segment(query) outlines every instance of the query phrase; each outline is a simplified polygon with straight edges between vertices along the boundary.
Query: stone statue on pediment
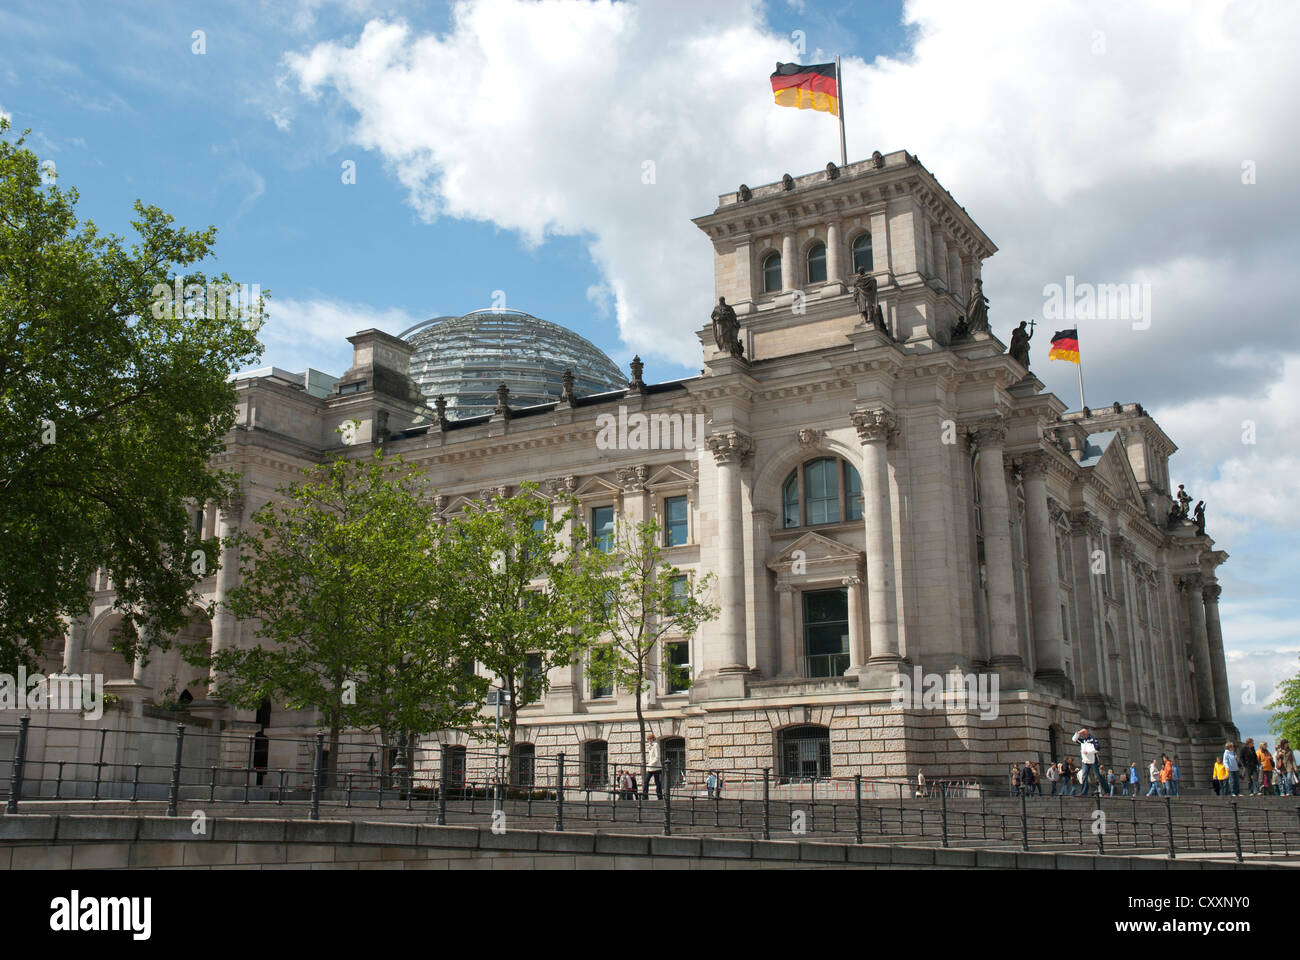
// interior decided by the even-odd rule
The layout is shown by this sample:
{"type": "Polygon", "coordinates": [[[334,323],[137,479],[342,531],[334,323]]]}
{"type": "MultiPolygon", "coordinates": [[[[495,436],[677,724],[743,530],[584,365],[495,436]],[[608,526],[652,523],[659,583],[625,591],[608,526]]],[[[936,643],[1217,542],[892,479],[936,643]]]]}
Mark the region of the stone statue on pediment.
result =
{"type": "Polygon", "coordinates": [[[1028,371],[1030,364],[1030,343],[1033,333],[1027,321],[1021,321],[1018,327],[1012,333],[1008,350],[1009,355],[1028,371]]]}
{"type": "Polygon", "coordinates": [[[1179,513],[1180,519],[1187,519],[1192,498],[1185,489],[1183,484],[1179,484],[1176,496],[1179,506],[1179,513]]]}
{"type": "Polygon", "coordinates": [[[1205,534],[1205,503],[1201,499],[1197,504],[1193,513],[1197,534],[1205,534]]]}
{"type": "Polygon", "coordinates": [[[727,304],[724,297],[719,297],[717,305],[711,315],[712,327],[716,345],[719,350],[738,358],[743,358],[744,349],[739,337],[740,323],[733,308],[727,304]]]}
{"type": "Polygon", "coordinates": [[[989,332],[988,305],[989,301],[982,293],[982,281],[977,278],[974,282],[967,306],[966,321],[970,333],[989,332]]]}

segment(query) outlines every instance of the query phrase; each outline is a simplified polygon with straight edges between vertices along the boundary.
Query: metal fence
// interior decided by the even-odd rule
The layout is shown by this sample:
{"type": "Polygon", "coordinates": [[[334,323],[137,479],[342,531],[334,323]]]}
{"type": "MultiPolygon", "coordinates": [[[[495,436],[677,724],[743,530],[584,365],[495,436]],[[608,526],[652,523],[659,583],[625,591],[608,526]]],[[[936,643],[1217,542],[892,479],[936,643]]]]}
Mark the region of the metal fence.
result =
{"type": "MultiPolygon", "coordinates": [[[[79,799],[133,803],[166,800],[167,816],[177,816],[181,802],[306,808],[312,820],[322,812],[372,808],[401,818],[443,824],[505,820],[513,825],[560,830],[579,822],[587,829],[628,829],[777,838],[845,839],[955,846],[1155,853],[1175,857],[1181,854],[1226,854],[1288,857],[1300,852],[1300,802],[1291,797],[1205,799],[1184,797],[1006,797],[1002,784],[976,779],[780,778],[770,770],[708,770],[683,767],[641,780],[636,764],[622,765],[638,778],[635,793],[616,781],[620,767],[606,764],[598,781],[568,755],[528,755],[527,763],[511,764],[505,752],[426,742],[412,749],[357,739],[341,740],[332,775],[325,761],[325,733],[308,738],[262,738],[190,730],[179,722],[174,734],[99,730],[96,761],[29,758],[30,717],[19,722],[5,809],[6,814],[37,811],[43,803],[79,799]],[[105,746],[114,738],[129,739],[139,752],[160,757],[165,746],[170,763],[105,761],[105,746]],[[274,746],[306,762],[275,768],[254,762],[274,746]]],[[[85,729],[47,726],[44,733],[64,731],[85,735],[85,729]]]]}

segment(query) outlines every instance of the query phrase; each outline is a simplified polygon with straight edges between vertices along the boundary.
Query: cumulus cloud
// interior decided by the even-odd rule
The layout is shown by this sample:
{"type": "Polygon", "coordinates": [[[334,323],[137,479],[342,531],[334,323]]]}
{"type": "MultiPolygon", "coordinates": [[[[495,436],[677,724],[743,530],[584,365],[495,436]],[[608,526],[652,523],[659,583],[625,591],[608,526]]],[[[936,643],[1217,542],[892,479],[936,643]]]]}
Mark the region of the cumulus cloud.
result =
{"type": "Polygon", "coordinates": [[[351,365],[351,349],[346,339],[363,329],[376,328],[395,335],[423,319],[396,308],[380,308],[322,297],[295,299],[273,297],[268,302],[267,318],[258,335],[266,347],[262,363],[300,372],[303,367],[315,367],[336,376],[341,374],[351,365]]]}

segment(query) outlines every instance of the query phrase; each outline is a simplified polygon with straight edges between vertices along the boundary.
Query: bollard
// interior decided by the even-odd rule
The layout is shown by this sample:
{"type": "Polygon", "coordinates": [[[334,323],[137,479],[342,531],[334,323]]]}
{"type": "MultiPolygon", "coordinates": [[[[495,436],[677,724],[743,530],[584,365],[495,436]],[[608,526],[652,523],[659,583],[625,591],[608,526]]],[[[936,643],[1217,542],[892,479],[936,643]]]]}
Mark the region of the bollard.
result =
{"type": "Polygon", "coordinates": [[[1234,833],[1237,862],[1244,862],[1241,841],[1237,801],[1235,799],[1231,801],[1233,810],[1234,826],[1234,833]]]}
{"type": "Polygon", "coordinates": [[[254,760],[254,744],[255,738],[251,735],[248,739],[248,756],[245,773],[245,787],[243,804],[247,805],[250,801],[249,795],[251,776],[254,760]]]}
{"type": "Polygon", "coordinates": [[[663,791],[664,809],[664,836],[672,836],[671,813],[671,794],[672,778],[666,770],[660,775],[664,781],[663,791]]]}
{"type": "Polygon", "coordinates": [[[941,842],[943,848],[949,848],[948,827],[948,819],[946,799],[947,791],[945,783],[940,785],[941,809],[941,842]]]}
{"type": "MultiPolygon", "coordinates": [[[[1099,818],[1103,826],[1097,832],[1098,854],[1105,855],[1104,840],[1104,829],[1105,819],[1099,818]]],[[[1102,802],[1100,794],[1096,799],[1096,811],[1102,812],[1102,802]]]]}
{"type": "Polygon", "coordinates": [[[184,735],[185,727],[183,723],[177,723],[177,729],[176,750],[173,764],[167,811],[167,817],[175,817],[177,813],[177,805],[179,793],[184,735]]]}
{"type": "Polygon", "coordinates": [[[93,795],[91,799],[98,800],[99,798],[101,781],[104,762],[105,744],[107,732],[106,728],[101,728],[99,749],[96,767],[96,775],[93,795]]]}
{"type": "Polygon", "coordinates": [[[55,799],[61,799],[61,786],[63,779],[63,770],[65,761],[59,761],[57,767],[57,775],[55,799]]]}
{"type": "Polygon", "coordinates": [[[763,840],[771,840],[770,825],[770,768],[764,768],[763,779],[763,840]]]}
{"type": "Polygon", "coordinates": [[[1027,811],[1025,794],[1022,790],[1020,795],[1021,803],[1022,839],[1022,849],[1027,852],[1029,848],[1028,839],[1027,816],[1027,811]]]}
{"type": "MultiPolygon", "coordinates": [[[[406,807],[407,811],[411,811],[413,808],[412,804],[413,800],[413,775],[414,771],[413,769],[407,773],[408,786],[407,787],[407,802],[406,807]]],[[[412,766],[415,760],[412,758],[412,766]]]]}
{"type": "Polygon", "coordinates": [[[855,815],[856,819],[855,840],[857,844],[863,844],[862,813],[862,788],[861,775],[860,773],[855,776],[855,815]]]}
{"type": "Polygon", "coordinates": [[[556,831],[563,831],[563,807],[564,753],[562,752],[557,755],[555,827],[556,831]]]}
{"type": "Polygon", "coordinates": [[[1164,798],[1167,818],[1169,850],[1170,859],[1176,859],[1175,837],[1172,816],[1172,811],[1170,798],[1167,794],[1164,798]]]}
{"type": "Polygon", "coordinates": [[[447,779],[447,755],[446,750],[440,747],[440,763],[438,797],[438,813],[435,821],[437,825],[446,825],[447,779]]]}
{"type": "Polygon", "coordinates": [[[345,808],[351,808],[352,778],[352,774],[349,772],[345,774],[345,808]]]}
{"type": "Polygon", "coordinates": [[[319,811],[323,772],[324,754],[323,748],[324,732],[317,732],[316,737],[315,752],[314,756],[310,819],[319,820],[319,811]]]}
{"type": "Polygon", "coordinates": [[[213,765],[211,768],[209,801],[210,803],[215,801],[215,790],[217,775],[217,766],[213,765]]]}
{"type": "Polygon", "coordinates": [[[136,802],[138,797],[138,788],[140,781],[141,763],[137,761],[134,765],[131,802],[136,802]]]}
{"type": "Polygon", "coordinates": [[[10,776],[10,791],[5,810],[6,814],[12,814],[17,812],[23,781],[23,777],[26,755],[27,739],[30,721],[30,716],[24,716],[19,719],[19,729],[14,758],[10,776]]]}
{"type": "Polygon", "coordinates": [[[285,772],[283,768],[278,768],[279,781],[277,791],[277,797],[276,801],[277,805],[282,805],[283,801],[285,778],[285,772]]]}

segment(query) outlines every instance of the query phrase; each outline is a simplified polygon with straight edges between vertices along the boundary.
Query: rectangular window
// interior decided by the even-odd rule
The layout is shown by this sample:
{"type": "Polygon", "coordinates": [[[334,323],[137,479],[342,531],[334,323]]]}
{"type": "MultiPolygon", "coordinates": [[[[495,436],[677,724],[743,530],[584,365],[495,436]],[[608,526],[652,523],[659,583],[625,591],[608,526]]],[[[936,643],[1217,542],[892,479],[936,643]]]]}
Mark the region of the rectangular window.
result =
{"type": "Polygon", "coordinates": [[[688,539],[688,506],[686,496],[667,498],[665,502],[665,545],[670,547],[686,544],[688,539]]]}
{"type": "Polygon", "coordinates": [[[592,508],[592,533],[593,541],[599,550],[608,553],[612,551],[614,546],[614,508],[610,506],[592,508]]]}
{"type": "Polygon", "coordinates": [[[530,653],[526,658],[521,687],[521,706],[536,702],[541,698],[542,684],[542,658],[540,654],[530,653]]]}
{"type": "MultiPolygon", "coordinates": [[[[606,677],[602,677],[598,680],[593,678],[590,685],[591,699],[601,699],[613,697],[614,693],[612,682],[606,677]]],[[[604,647],[599,647],[591,651],[591,661],[592,665],[603,664],[608,664],[612,656],[611,650],[604,647]]]]}
{"type": "Polygon", "coordinates": [[[675,641],[667,644],[667,655],[665,659],[669,668],[667,672],[668,676],[667,690],[669,694],[681,693],[688,689],[690,680],[689,641],[675,641]]]}
{"type": "Polygon", "coordinates": [[[811,677],[841,677],[849,667],[849,626],[847,589],[820,590],[802,593],[803,603],[806,676],[811,677]]]}
{"type": "Polygon", "coordinates": [[[856,469],[846,461],[844,462],[845,482],[846,516],[849,521],[862,519],[861,484],[860,475],[856,469]]]}

